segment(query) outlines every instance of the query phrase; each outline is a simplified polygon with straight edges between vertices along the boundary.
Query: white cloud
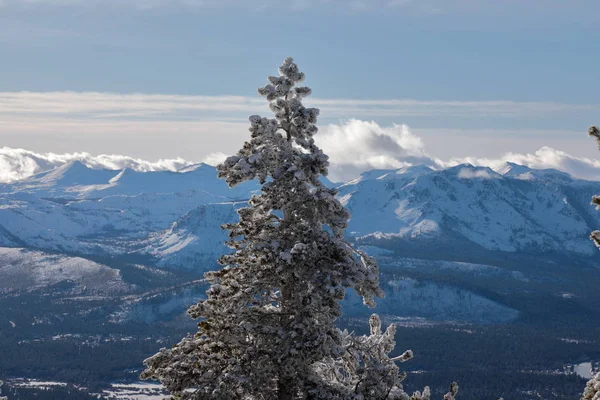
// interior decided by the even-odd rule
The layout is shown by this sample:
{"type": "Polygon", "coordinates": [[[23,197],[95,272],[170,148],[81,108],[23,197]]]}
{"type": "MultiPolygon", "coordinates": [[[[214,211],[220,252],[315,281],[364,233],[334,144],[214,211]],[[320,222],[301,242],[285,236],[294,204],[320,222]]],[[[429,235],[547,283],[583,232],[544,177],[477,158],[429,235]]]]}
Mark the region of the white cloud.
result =
{"type": "MultiPolygon", "coordinates": [[[[271,115],[265,100],[259,97],[229,96],[196,96],[135,93],[131,94],[84,92],[0,92],[0,139],[3,145],[15,148],[25,148],[43,153],[50,150],[59,153],[89,152],[111,154],[125,154],[145,159],[170,157],[199,160],[213,153],[231,154],[241,146],[247,135],[247,115],[255,114],[271,115]]],[[[522,115],[529,117],[542,117],[575,110],[592,110],[600,107],[592,105],[575,105],[551,103],[492,101],[488,102],[426,101],[406,99],[363,100],[308,98],[306,104],[321,108],[321,123],[357,118],[368,119],[412,116],[438,118],[462,117],[477,118],[490,115],[507,118],[522,115]]],[[[356,156],[356,150],[337,151],[332,146],[332,158],[340,160],[332,170],[333,177],[347,177],[363,168],[385,168],[402,165],[407,156],[390,156],[392,152],[400,149],[414,151],[415,144],[407,144],[408,133],[401,138],[398,133],[408,129],[397,126],[384,128],[372,123],[355,121],[325,126],[317,139],[324,142],[338,140],[327,138],[328,135],[355,137],[354,144],[370,141],[376,144],[385,143],[366,155],[356,156]],[[359,159],[361,165],[351,168],[345,158],[359,159]]],[[[477,140],[460,138],[447,129],[432,131],[438,138],[430,141],[430,151],[443,157],[458,155],[489,155],[481,152],[490,148],[495,155],[499,146],[482,143],[483,138],[500,138],[504,133],[477,132],[477,140]],[[464,145],[482,144],[476,151],[468,151],[464,145]],[[445,136],[457,137],[456,141],[449,141],[445,136]]],[[[534,135],[523,132],[513,144],[517,146],[534,135]]],[[[552,144],[557,148],[557,141],[550,141],[532,147],[533,142],[526,148],[533,150],[544,144],[552,144]]],[[[431,133],[422,131],[421,135],[429,141],[432,137],[431,133]]]]}
{"type": "MultiPolygon", "coordinates": [[[[462,157],[445,161],[429,156],[421,139],[410,131],[406,125],[397,125],[383,127],[372,121],[350,120],[341,124],[324,126],[315,137],[317,143],[330,157],[330,179],[337,181],[352,179],[365,171],[373,169],[394,169],[412,165],[425,165],[435,168],[443,168],[464,164],[489,167],[499,171],[507,161],[537,169],[545,169],[552,168],[568,173],[577,178],[600,181],[600,161],[588,158],[573,156],[565,152],[548,147],[544,147],[533,153],[509,153],[497,158],[462,157]]],[[[171,170],[175,171],[200,160],[212,165],[218,164],[229,154],[233,154],[241,144],[241,139],[239,143],[229,143],[227,152],[216,151],[203,153],[192,148],[198,156],[188,160],[178,157],[148,161],[143,158],[104,154],[96,156],[83,152],[73,152],[65,154],[36,152],[6,147],[0,149],[0,182],[9,182],[77,160],[93,168],[121,169],[126,167],[141,171],[171,170]]],[[[459,178],[490,178],[494,176],[486,171],[472,171],[465,168],[459,172],[459,178]]],[[[199,145],[204,141],[200,137],[198,141],[199,145]]],[[[234,125],[243,133],[241,126],[234,125]]]]}
{"type": "Polygon", "coordinates": [[[74,153],[66,154],[44,153],[37,153],[21,149],[15,149],[4,147],[0,149],[0,182],[9,182],[25,178],[40,172],[46,171],[60,166],[73,161],[81,161],[89,167],[96,169],[107,169],[116,170],[126,168],[130,168],[139,171],[157,171],[164,170],[175,171],[192,163],[181,158],[175,159],[162,159],[154,162],[120,155],[105,155],[93,156],[88,153],[74,153]]]}
{"type": "MultiPolygon", "coordinates": [[[[330,157],[331,164],[330,177],[335,180],[350,179],[364,171],[375,168],[384,169],[397,168],[414,164],[433,164],[432,160],[424,154],[422,141],[410,132],[406,125],[396,125],[389,127],[380,127],[377,123],[357,120],[351,120],[340,125],[329,125],[321,128],[320,133],[315,137],[318,143],[330,157]]],[[[77,160],[93,168],[120,169],[126,167],[142,171],[167,170],[176,170],[195,161],[188,161],[181,157],[150,162],[143,159],[116,155],[100,155],[96,156],[83,152],[75,152],[62,154],[37,152],[5,147],[0,149],[0,181],[6,182],[19,179],[77,160]]],[[[203,138],[199,136],[196,153],[201,161],[214,166],[224,160],[228,155],[221,151],[201,153],[203,138]]],[[[228,143],[229,153],[232,154],[242,145],[243,141],[228,143]]],[[[137,142],[138,147],[148,141],[146,135],[139,135],[137,142]]],[[[231,135],[226,135],[224,142],[231,142],[231,135]]],[[[243,136],[247,130],[240,126],[239,130],[243,136]]],[[[122,143],[116,142],[113,148],[122,147],[122,143]]],[[[85,125],[76,125],[76,129],[85,129],[85,125]]],[[[170,142],[169,136],[165,136],[164,143],[170,142]]],[[[186,133],[186,136],[191,136],[193,131],[186,133]]],[[[166,124],[162,129],[168,129],[166,124]]]]}
{"type": "MultiPolygon", "coordinates": [[[[463,157],[445,161],[429,155],[421,138],[412,133],[407,125],[394,125],[390,127],[383,127],[374,122],[351,120],[343,124],[325,126],[315,137],[317,143],[330,157],[331,166],[330,170],[331,180],[347,180],[357,176],[362,172],[372,169],[391,169],[414,165],[425,165],[435,168],[445,168],[462,164],[489,167],[494,170],[500,170],[507,161],[535,169],[556,169],[567,173],[576,178],[600,181],[600,161],[584,157],[578,157],[546,146],[533,153],[508,153],[497,158],[463,157]]],[[[466,169],[458,174],[462,178],[479,178],[488,179],[494,176],[487,171],[471,171],[466,169]]]]}
{"type": "Polygon", "coordinates": [[[459,172],[457,176],[461,179],[492,179],[497,178],[490,171],[484,170],[474,170],[466,168],[462,168],[459,172]]]}
{"type": "MultiPolygon", "coordinates": [[[[36,117],[54,118],[58,117],[100,119],[171,120],[210,119],[219,118],[244,118],[249,114],[268,111],[267,102],[258,96],[253,97],[241,96],[205,96],[133,93],[128,94],[99,92],[0,92],[0,115],[4,121],[8,121],[36,117]]],[[[482,101],[428,101],[409,99],[333,99],[309,98],[306,102],[308,106],[320,108],[323,115],[329,118],[420,117],[483,117],[490,116],[507,118],[517,116],[538,116],[577,111],[596,111],[600,105],[590,104],[566,104],[546,102],[482,101]]]]}
{"type": "Polygon", "coordinates": [[[220,152],[215,152],[209,154],[202,159],[202,163],[203,162],[209,165],[215,166],[225,161],[225,160],[228,156],[227,154],[220,152]]]}
{"type": "MultiPolygon", "coordinates": [[[[188,96],[184,95],[99,93],[93,92],[0,92],[0,138],[5,146],[39,151],[39,160],[43,165],[48,150],[71,155],[83,151],[108,154],[127,154],[139,160],[162,158],[200,160],[215,164],[222,160],[225,154],[234,154],[247,137],[247,115],[256,113],[270,115],[266,101],[260,97],[228,96],[188,96]]],[[[374,122],[347,118],[363,118],[416,116],[437,117],[486,117],[511,118],[515,116],[542,117],[564,112],[597,110],[600,106],[591,104],[567,104],[536,102],[485,101],[426,101],[406,99],[373,99],[369,100],[308,98],[306,104],[321,108],[322,121],[346,120],[337,124],[323,125],[316,139],[332,159],[331,179],[347,179],[371,168],[398,168],[408,164],[453,165],[464,162],[494,167],[508,160],[535,168],[555,168],[585,179],[600,179],[599,163],[591,158],[578,157],[547,147],[531,153],[508,153],[501,157],[480,158],[513,148],[533,150],[549,144],[580,154],[579,145],[568,145],[578,140],[585,140],[584,135],[566,131],[531,130],[527,131],[488,131],[440,129],[419,132],[431,145],[428,149],[444,158],[459,154],[473,156],[442,162],[428,155],[422,140],[403,125],[381,126],[374,122]],[[503,141],[502,147],[490,139],[503,141]]],[[[10,157],[4,153],[0,174],[3,181],[27,175],[37,170],[35,158],[10,157]]],[[[596,153],[586,150],[591,157],[596,153]]]]}
{"type": "Polygon", "coordinates": [[[124,154],[143,159],[176,158],[184,158],[192,160],[200,160],[212,153],[218,152],[231,153],[239,149],[248,135],[248,122],[168,120],[104,119],[91,120],[86,118],[46,117],[38,116],[24,117],[0,117],[0,143],[5,146],[16,148],[23,148],[41,153],[51,151],[58,154],[67,153],[88,152],[94,154],[124,154]]]}
{"type": "Polygon", "coordinates": [[[577,178],[589,180],[600,181],[600,161],[582,157],[573,156],[563,151],[557,150],[550,147],[543,147],[536,152],[523,154],[517,153],[508,153],[498,159],[469,157],[451,160],[445,163],[441,163],[442,166],[446,166],[457,165],[467,163],[478,166],[487,166],[495,170],[499,170],[506,162],[510,162],[521,165],[527,166],[534,169],[554,169],[565,172],[577,178]]]}
{"type": "Polygon", "coordinates": [[[358,120],[351,120],[339,125],[330,125],[323,127],[315,137],[316,142],[329,155],[331,164],[329,177],[333,180],[346,180],[355,177],[364,171],[372,169],[389,169],[418,164],[433,165],[433,160],[424,153],[423,144],[420,138],[412,134],[406,125],[394,125],[390,127],[380,127],[378,123],[358,120]]]}
{"type": "Polygon", "coordinates": [[[238,96],[196,96],[134,93],[128,94],[92,92],[0,92],[0,115],[13,116],[86,116],[92,118],[136,118],[155,119],[159,118],[182,119],[192,116],[197,116],[203,113],[215,113],[222,112],[231,113],[240,112],[245,113],[262,109],[266,109],[266,102],[257,96],[254,98],[238,96]]]}

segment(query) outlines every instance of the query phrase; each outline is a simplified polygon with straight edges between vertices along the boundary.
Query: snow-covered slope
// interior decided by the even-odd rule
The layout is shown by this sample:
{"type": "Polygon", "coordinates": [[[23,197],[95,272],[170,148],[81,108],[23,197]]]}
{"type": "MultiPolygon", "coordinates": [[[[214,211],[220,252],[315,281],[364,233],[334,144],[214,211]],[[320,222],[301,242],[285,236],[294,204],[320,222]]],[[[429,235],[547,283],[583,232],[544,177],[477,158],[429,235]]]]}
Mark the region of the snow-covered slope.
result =
{"type": "MultiPolygon", "coordinates": [[[[258,187],[254,182],[231,189],[216,177],[215,168],[202,164],[189,167],[181,172],[152,172],[93,170],[77,161],[9,185],[0,186],[0,245],[25,247],[82,254],[122,254],[137,253],[154,256],[158,265],[187,269],[216,258],[225,249],[220,243],[226,238],[218,226],[237,218],[232,201],[248,198],[258,187]]],[[[493,251],[516,252],[539,252],[558,251],[587,256],[594,254],[594,249],[587,239],[588,232],[600,226],[600,216],[589,204],[590,196],[600,192],[599,183],[577,180],[556,170],[534,170],[513,164],[508,164],[497,171],[465,164],[437,172],[423,166],[391,170],[370,171],[339,187],[341,200],[353,214],[347,235],[374,244],[393,241],[427,242],[456,240],[493,251]]]]}
{"type": "MultiPolygon", "coordinates": [[[[591,196],[600,193],[600,183],[577,180],[557,170],[536,170],[508,163],[495,170],[464,165],[437,171],[421,166],[391,170],[372,170],[352,181],[339,185],[339,198],[353,214],[347,234],[380,260],[383,270],[401,273],[384,281],[388,298],[379,302],[381,313],[399,313],[398,304],[403,304],[403,315],[420,315],[435,319],[448,315],[457,320],[496,322],[510,320],[519,315],[518,304],[501,303],[514,293],[495,286],[502,282],[521,291],[543,290],[562,304],[562,292],[573,292],[582,299],[592,296],[593,288],[580,293],[565,286],[571,266],[552,261],[539,268],[551,268],[551,275],[541,280],[529,269],[530,260],[553,254],[573,258],[581,265],[593,266],[595,250],[587,238],[590,231],[600,227],[600,215],[589,203],[591,196]],[[499,254],[510,256],[513,261],[495,264],[499,254]],[[464,256],[474,251],[485,255],[475,259],[464,256]]],[[[168,276],[159,282],[129,268],[127,284],[121,279],[119,270],[85,259],[90,258],[162,268],[162,272],[198,279],[199,273],[216,267],[217,257],[230,250],[223,244],[227,237],[220,224],[237,221],[237,211],[259,187],[254,181],[232,189],[216,177],[216,168],[203,164],[193,165],[176,172],[142,172],[131,170],[94,170],[76,161],[23,180],[0,186],[0,283],[0,291],[42,288],[65,282],[83,293],[83,287],[107,291],[106,286],[125,292],[144,283],[146,288],[169,284],[168,276]]],[[[175,304],[182,310],[187,295],[175,302],[169,292],[156,298],[156,303],[133,303],[128,313],[144,315],[143,320],[154,318],[175,304]]],[[[349,316],[364,311],[351,295],[343,306],[349,316]]]]}
{"type": "Polygon", "coordinates": [[[39,197],[59,197],[84,199],[93,199],[102,198],[113,195],[137,195],[145,193],[179,193],[192,191],[209,193],[214,196],[232,199],[246,199],[249,193],[258,189],[257,183],[253,182],[244,183],[235,188],[229,188],[223,180],[218,179],[215,168],[206,164],[199,164],[187,167],[178,172],[166,171],[156,171],[142,172],[127,168],[120,170],[99,170],[93,169],[78,161],[73,161],[55,169],[37,174],[23,180],[0,185],[0,193],[32,193],[39,197]]]}
{"type": "Polygon", "coordinates": [[[237,217],[236,209],[244,205],[244,203],[218,203],[204,205],[197,207],[178,220],[167,230],[156,234],[151,237],[143,251],[154,256],[159,260],[158,265],[167,268],[192,269],[209,269],[215,266],[215,262],[221,255],[230,251],[223,243],[228,239],[226,233],[220,226],[227,221],[234,221],[237,217]]]}
{"type": "MultiPolygon", "coordinates": [[[[397,280],[384,281],[381,285],[386,294],[384,299],[377,300],[377,312],[386,316],[400,315],[404,317],[419,317],[437,321],[454,321],[494,323],[505,322],[518,318],[519,312],[489,299],[466,290],[462,290],[455,287],[428,282],[419,282],[412,279],[395,279],[397,280]]],[[[362,302],[362,298],[350,291],[343,302],[344,316],[361,316],[368,317],[373,311],[365,307],[362,302]]]]}
{"type": "Polygon", "coordinates": [[[124,282],[119,270],[81,258],[49,254],[17,248],[0,248],[0,293],[9,293],[13,291],[33,291],[50,287],[62,283],[69,284],[69,293],[114,294],[121,294],[134,290],[134,286],[124,282]]]}
{"type": "Polygon", "coordinates": [[[32,187],[45,187],[49,188],[72,187],[77,187],[95,185],[103,185],[108,183],[116,175],[118,171],[102,169],[91,169],[79,161],[73,161],[55,169],[38,174],[24,181],[23,183],[32,187]]]}
{"type": "Polygon", "coordinates": [[[349,231],[355,237],[367,237],[373,240],[432,240],[454,238],[468,241],[489,250],[512,252],[520,251],[533,252],[559,251],[590,255],[594,253],[594,249],[587,239],[589,231],[600,225],[600,217],[589,204],[590,197],[600,190],[598,183],[576,180],[561,172],[552,170],[529,170],[524,167],[507,169],[504,176],[487,168],[460,165],[440,172],[421,167],[410,168],[391,171],[377,171],[364,174],[359,178],[340,187],[340,197],[352,213],[349,231]]]}
{"type": "Polygon", "coordinates": [[[157,235],[170,228],[173,223],[200,205],[248,199],[257,188],[257,183],[250,182],[231,189],[221,180],[217,178],[215,168],[202,164],[186,168],[183,172],[139,172],[128,169],[117,171],[91,169],[79,162],[73,162],[12,184],[0,185],[0,245],[25,247],[82,254],[121,254],[134,251],[147,245],[144,240],[157,235]]]}

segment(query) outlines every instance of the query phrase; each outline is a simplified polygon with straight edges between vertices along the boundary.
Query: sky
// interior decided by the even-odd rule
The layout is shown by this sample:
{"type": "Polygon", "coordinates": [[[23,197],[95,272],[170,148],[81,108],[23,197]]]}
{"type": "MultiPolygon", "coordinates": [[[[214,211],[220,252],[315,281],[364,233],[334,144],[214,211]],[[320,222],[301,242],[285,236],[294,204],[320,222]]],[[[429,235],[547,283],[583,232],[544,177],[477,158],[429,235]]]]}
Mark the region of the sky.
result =
{"type": "Polygon", "coordinates": [[[570,159],[597,169],[598,149],[585,133],[591,124],[600,124],[600,32],[596,20],[600,12],[599,0],[203,0],[0,0],[0,147],[19,148],[39,153],[119,154],[150,160],[182,158],[193,161],[217,161],[237,150],[248,136],[248,114],[270,115],[266,103],[255,91],[287,56],[293,56],[307,77],[305,84],[314,90],[305,105],[321,108],[317,140],[332,157],[335,177],[345,179],[368,168],[395,167],[420,159],[434,160],[438,165],[466,161],[481,165],[507,160],[557,168],[570,159]]]}

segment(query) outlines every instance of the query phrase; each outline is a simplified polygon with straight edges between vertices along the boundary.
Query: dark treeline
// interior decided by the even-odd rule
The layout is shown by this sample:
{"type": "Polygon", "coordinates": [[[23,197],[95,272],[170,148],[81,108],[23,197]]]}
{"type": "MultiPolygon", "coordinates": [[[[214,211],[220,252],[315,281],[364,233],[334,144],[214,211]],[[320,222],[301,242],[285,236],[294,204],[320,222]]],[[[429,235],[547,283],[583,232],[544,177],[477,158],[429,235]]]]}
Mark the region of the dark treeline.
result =
{"type": "MultiPolygon", "coordinates": [[[[444,325],[417,327],[399,327],[397,337],[396,355],[409,348],[414,351],[415,357],[400,366],[408,372],[408,377],[403,384],[409,391],[420,390],[428,384],[436,394],[435,398],[440,398],[447,392],[449,383],[453,380],[458,382],[461,388],[459,398],[466,400],[496,400],[502,396],[505,400],[527,400],[531,399],[568,400],[579,398],[586,381],[573,373],[570,365],[588,361],[600,362],[600,328],[586,330],[579,327],[543,328],[522,324],[475,326],[467,325],[444,325]]],[[[343,320],[344,325],[358,332],[362,329],[361,321],[343,320]]]]}
{"type": "Polygon", "coordinates": [[[37,388],[19,387],[11,387],[5,384],[2,387],[2,391],[3,395],[7,395],[10,400],[93,400],[97,400],[101,398],[96,395],[91,395],[82,390],[71,385],[64,387],[37,388]]]}
{"type": "MultiPolygon", "coordinates": [[[[564,328],[553,330],[536,329],[530,326],[508,325],[499,326],[439,325],[427,327],[400,327],[397,336],[397,353],[409,348],[415,352],[415,358],[400,366],[410,373],[404,384],[409,390],[416,390],[428,384],[442,396],[451,380],[456,380],[461,387],[460,398],[466,400],[497,400],[501,395],[506,400],[524,400],[539,398],[564,400],[578,398],[586,381],[568,372],[567,363],[573,364],[586,361],[600,361],[600,332],[564,328]]],[[[90,392],[98,393],[112,381],[135,380],[142,366],[141,361],[161,348],[174,344],[184,331],[176,330],[173,326],[136,324],[130,327],[131,338],[113,333],[86,337],[48,338],[16,345],[14,337],[0,335],[0,347],[6,351],[0,362],[0,377],[23,377],[71,383],[86,386],[90,392]]],[[[357,326],[364,328],[364,323],[353,324],[354,320],[344,320],[344,324],[362,334],[357,326]]]]}
{"type": "MultiPolygon", "coordinates": [[[[497,400],[501,395],[506,400],[527,400],[537,398],[564,400],[578,398],[586,381],[572,374],[566,374],[566,365],[589,361],[600,362],[600,328],[591,329],[557,305],[564,301],[563,306],[571,304],[555,296],[547,308],[533,304],[535,300],[510,293],[511,301],[519,303],[521,310],[527,310],[529,302],[538,309],[545,308],[544,315],[523,312],[521,320],[511,324],[482,326],[462,325],[442,325],[398,328],[396,354],[408,349],[414,350],[415,358],[400,366],[410,373],[404,384],[410,391],[417,390],[427,384],[433,388],[438,399],[447,391],[449,382],[456,380],[461,387],[459,398],[465,400],[497,400]]],[[[169,347],[187,334],[195,331],[195,322],[182,314],[168,323],[158,322],[149,324],[138,321],[109,322],[108,315],[119,310],[121,302],[118,298],[91,298],[85,301],[73,301],[55,290],[45,295],[23,293],[18,296],[0,298],[0,345],[4,355],[0,359],[0,379],[27,378],[65,382],[86,387],[89,393],[99,393],[111,382],[137,380],[144,360],[162,347],[169,347]]],[[[37,389],[15,388],[3,391],[11,400],[33,398],[88,399],[79,391],[58,394],[37,389]],[[10,390],[17,390],[20,394],[14,396],[10,390]]],[[[342,318],[338,323],[362,334],[366,327],[365,320],[342,318]]],[[[471,280],[471,291],[492,285],[480,278],[471,280]]],[[[462,276],[448,276],[458,286],[462,276]]],[[[383,317],[386,324],[396,319],[383,317]]]]}

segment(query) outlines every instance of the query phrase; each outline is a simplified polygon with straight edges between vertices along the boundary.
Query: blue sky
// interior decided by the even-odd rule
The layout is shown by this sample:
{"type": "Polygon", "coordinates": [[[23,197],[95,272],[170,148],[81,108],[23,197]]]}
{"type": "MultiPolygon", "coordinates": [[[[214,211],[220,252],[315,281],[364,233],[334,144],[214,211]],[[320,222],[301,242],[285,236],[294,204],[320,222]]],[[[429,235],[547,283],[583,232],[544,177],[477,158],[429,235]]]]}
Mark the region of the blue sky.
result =
{"type": "Polygon", "coordinates": [[[597,158],[593,143],[584,136],[588,125],[600,122],[600,30],[595,19],[600,15],[599,0],[369,0],[357,1],[329,0],[250,1],[233,0],[0,0],[0,104],[0,144],[43,152],[109,152],[149,158],[180,157],[199,159],[214,152],[234,152],[246,135],[246,115],[267,112],[255,92],[288,54],[293,56],[307,75],[307,84],[313,88],[314,104],[323,108],[321,125],[344,125],[350,119],[373,121],[384,130],[396,124],[408,124],[429,155],[446,160],[455,157],[501,157],[505,152],[530,153],[546,145],[579,157],[597,158]],[[141,105],[125,112],[133,94],[141,105]],[[160,107],[156,106],[157,99],[143,95],[160,95],[160,107]],[[42,103],[35,95],[45,96],[42,103]]]}

